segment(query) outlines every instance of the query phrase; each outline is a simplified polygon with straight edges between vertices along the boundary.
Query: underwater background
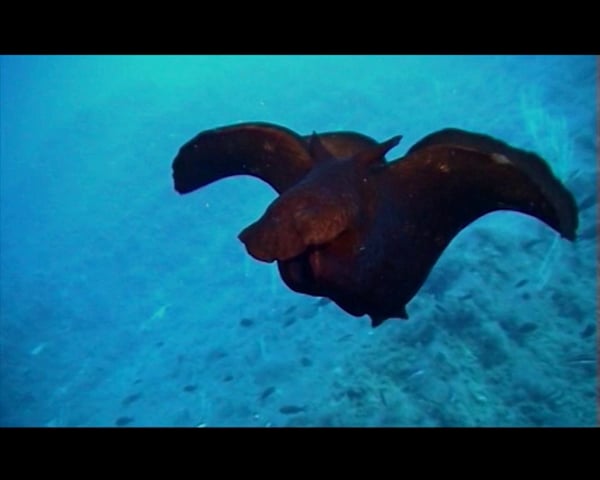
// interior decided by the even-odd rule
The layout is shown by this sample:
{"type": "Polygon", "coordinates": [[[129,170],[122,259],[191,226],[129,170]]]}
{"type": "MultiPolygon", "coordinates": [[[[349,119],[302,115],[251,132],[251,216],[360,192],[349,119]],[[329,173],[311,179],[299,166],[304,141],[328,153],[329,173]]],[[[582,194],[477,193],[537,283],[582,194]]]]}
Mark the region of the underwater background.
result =
{"type": "Polygon", "coordinates": [[[0,67],[0,426],[587,426],[596,424],[596,392],[597,58],[586,56],[2,56],[0,67]],[[304,135],[317,131],[354,130],[381,141],[402,133],[402,142],[387,155],[395,160],[424,135],[449,126],[485,133],[542,155],[576,198],[581,212],[577,242],[567,242],[538,220],[513,212],[496,212],[478,220],[461,232],[445,251],[422,288],[407,307],[410,320],[391,320],[372,330],[368,317],[354,318],[328,301],[291,292],[280,279],[276,265],[252,260],[236,235],[259,217],[277,194],[266,184],[251,177],[228,178],[182,197],[172,187],[171,163],[180,146],[202,130],[244,121],[276,122],[304,135]]]}

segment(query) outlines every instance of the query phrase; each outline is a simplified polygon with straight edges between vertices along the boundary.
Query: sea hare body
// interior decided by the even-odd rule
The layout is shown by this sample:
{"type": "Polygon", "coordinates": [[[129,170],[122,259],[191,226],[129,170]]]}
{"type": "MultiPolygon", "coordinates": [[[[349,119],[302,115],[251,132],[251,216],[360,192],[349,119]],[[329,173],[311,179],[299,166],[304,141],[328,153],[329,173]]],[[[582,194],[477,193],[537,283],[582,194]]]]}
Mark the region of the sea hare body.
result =
{"type": "Polygon", "coordinates": [[[245,123],[202,132],[183,146],[172,164],[175,189],[180,193],[188,193],[217,180],[234,175],[252,175],[270,184],[280,194],[260,218],[238,235],[250,255],[261,261],[277,263],[283,281],[296,292],[330,299],[349,314],[356,316],[369,315],[374,327],[389,318],[407,318],[406,305],[420,289],[437,260],[450,242],[462,229],[481,216],[497,210],[514,210],[537,218],[568,240],[574,240],[578,222],[577,206],[572,195],[554,175],[546,162],[534,153],[518,149],[486,135],[455,129],[446,129],[430,134],[411,147],[405,156],[390,162],[385,160],[385,154],[401,140],[398,136],[381,143],[356,132],[332,132],[302,136],[280,126],[263,123],[245,123]]]}

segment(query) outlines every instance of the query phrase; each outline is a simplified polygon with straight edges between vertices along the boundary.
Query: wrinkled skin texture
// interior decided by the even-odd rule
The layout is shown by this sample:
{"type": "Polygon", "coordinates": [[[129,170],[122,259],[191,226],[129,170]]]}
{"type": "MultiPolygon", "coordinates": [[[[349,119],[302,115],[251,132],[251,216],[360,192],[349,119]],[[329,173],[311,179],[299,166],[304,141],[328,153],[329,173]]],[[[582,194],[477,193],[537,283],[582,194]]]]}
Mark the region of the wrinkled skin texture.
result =
{"type": "Polygon", "coordinates": [[[492,137],[456,129],[446,129],[428,135],[412,147],[404,157],[388,163],[384,155],[401,140],[398,136],[381,144],[370,138],[354,132],[333,132],[303,137],[285,128],[265,123],[245,123],[202,132],[183,146],[172,164],[175,189],[180,193],[188,193],[224,177],[246,174],[261,178],[280,194],[260,219],[242,231],[239,237],[254,258],[267,262],[277,261],[282,280],[295,292],[329,298],[353,316],[370,315],[373,327],[390,318],[407,318],[406,305],[420,289],[440,255],[455,236],[477,218],[496,210],[513,210],[535,217],[569,240],[574,240],[578,222],[577,208],[573,196],[552,173],[545,161],[535,154],[514,148],[492,137]]]}

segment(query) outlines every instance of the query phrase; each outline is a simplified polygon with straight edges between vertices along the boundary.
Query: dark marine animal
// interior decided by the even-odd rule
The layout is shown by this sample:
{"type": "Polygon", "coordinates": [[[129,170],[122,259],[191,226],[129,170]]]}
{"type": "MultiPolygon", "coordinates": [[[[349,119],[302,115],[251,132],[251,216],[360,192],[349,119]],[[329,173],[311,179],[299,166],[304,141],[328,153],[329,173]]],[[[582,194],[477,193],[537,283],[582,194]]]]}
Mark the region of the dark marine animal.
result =
{"type": "Polygon", "coordinates": [[[428,135],[413,145],[403,157],[388,163],[384,155],[402,139],[399,135],[381,143],[360,133],[344,131],[301,136],[287,128],[267,123],[244,123],[203,131],[182,146],[172,164],[175,190],[183,195],[227,176],[250,175],[264,180],[280,194],[260,219],[243,230],[239,236],[251,256],[260,261],[277,263],[283,281],[296,292],[330,299],[349,314],[356,316],[369,315],[374,328],[389,318],[407,318],[406,305],[416,294],[445,248],[460,231],[479,217],[497,210],[512,210],[538,218],[567,240],[574,241],[578,224],[577,206],[573,196],[555,176],[546,162],[536,154],[513,147],[502,141],[483,134],[449,128],[428,135]]]}

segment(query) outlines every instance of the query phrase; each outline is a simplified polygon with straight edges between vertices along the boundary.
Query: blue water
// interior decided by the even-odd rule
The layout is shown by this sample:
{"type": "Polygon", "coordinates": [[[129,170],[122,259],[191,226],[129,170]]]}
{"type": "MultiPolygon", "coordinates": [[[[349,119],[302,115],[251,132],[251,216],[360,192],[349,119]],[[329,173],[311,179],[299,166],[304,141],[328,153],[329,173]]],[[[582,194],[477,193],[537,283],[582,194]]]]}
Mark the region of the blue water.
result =
{"type": "Polygon", "coordinates": [[[592,57],[392,57],[227,57],[6,57],[1,58],[0,280],[0,426],[372,426],[593,425],[596,420],[596,184],[596,59],[592,57]],[[173,192],[170,163],[181,145],[202,130],[243,121],[272,121],[304,134],[342,129],[362,132],[382,141],[399,133],[405,137],[388,157],[395,159],[426,134],[450,126],[483,132],[544,156],[581,204],[579,238],[572,244],[535,219],[512,212],[497,212],[476,221],[454,239],[415,298],[408,305],[409,321],[391,320],[373,330],[367,317],[349,317],[334,304],[292,292],[281,282],[275,265],[257,262],[247,255],[236,234],[260,217],[276,195],[269,186],[249,176],[225,179],[184,197],[173,192]]]}

